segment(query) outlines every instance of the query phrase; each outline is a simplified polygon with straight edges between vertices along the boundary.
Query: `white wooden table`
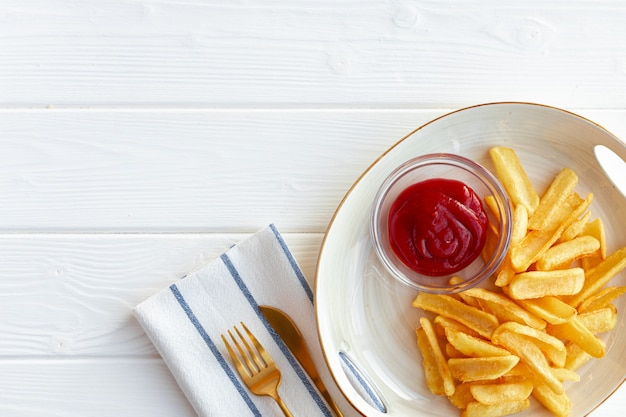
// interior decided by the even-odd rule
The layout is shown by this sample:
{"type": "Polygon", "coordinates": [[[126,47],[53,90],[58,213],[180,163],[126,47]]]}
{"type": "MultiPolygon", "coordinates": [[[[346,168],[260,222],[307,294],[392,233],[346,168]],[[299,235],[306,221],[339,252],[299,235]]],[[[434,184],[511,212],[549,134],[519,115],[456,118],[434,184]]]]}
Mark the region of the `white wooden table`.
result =
{"type": "MultiPolygon", "coordinates": [[[[193,1],[183,0],[1,0],[0,13],[0,415],[13,417],[66,416],[194,416],[193,411],[130,312],[132,306],[214,257],[234,243],[272,222],[279,227],[308,279],[313,282],[317,254],[326,227],[341,198],[358,176],[380,153],[421,124],[458,107],[493,101],[530,101],[562,107],[590,118],[626,139],[626,2],[611,0],[562,1],[554,0],[497,1],[321,0],[193,1]]],[[[593,413],[594,417],[621,416],[626,405],[626,386],[593,413]]]]}

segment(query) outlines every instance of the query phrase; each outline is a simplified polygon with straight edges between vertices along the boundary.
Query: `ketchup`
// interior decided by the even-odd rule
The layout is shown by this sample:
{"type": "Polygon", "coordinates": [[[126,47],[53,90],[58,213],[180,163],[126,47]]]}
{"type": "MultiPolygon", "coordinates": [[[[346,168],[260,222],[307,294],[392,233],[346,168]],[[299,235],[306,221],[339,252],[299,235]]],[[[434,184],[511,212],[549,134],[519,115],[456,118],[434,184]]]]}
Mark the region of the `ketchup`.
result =
{"type": "Polygon", "coordinates": [[[480,199],[472,189],[462,182],[455,180],[435,178],[416,183],[406,188],[391,205],[388,219],[390,244],[394,252],[405,265],[418,273],[429,276],[441,276],[456,272],[466,267],[479,256],[485,244],[488,224],[488,219],[480,199]]]}

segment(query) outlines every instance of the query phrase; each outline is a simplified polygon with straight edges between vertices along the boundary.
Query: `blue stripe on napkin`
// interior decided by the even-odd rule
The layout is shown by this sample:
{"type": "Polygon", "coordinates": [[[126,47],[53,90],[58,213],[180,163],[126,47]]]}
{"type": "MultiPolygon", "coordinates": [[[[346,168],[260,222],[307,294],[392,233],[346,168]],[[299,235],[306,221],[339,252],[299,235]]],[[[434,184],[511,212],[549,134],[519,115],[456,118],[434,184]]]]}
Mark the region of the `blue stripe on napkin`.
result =
{"type": "MultiPolygon", "coordinates": [[[[280,337],[274,330],[261,312],[258,304],[250,292],[235,266],[226,253],[220,256],[242,293],[248,301],[253,309],[285,356],[296,373],[324,415],[328,417],[332,417],[332,414],[316,390],[310,382],[308,378],[298,362],[291,352],[280,337]]],[[[291,265],[295,269],[299,270],[296,263],[291,265]]],[[[288,249],[284,245],[283,249],[288,253],[288,249]]],[[[305,281],[307,287],[309,286],[305,281]]]]}
{"type": "Polygon", "coordinates": [[[270,224],[269,227],[273,232],[278,242],[286,256],[299,281],[306,293],[312,304],[314,300],[314,295],[312,290],[307,281],[304,275],[300,269],[296,261],[277,228],[276,228],[274,224],[270,224]]]}
{"type": "MultiPolygon", "coordinates": [[[[309,379],[299,363],[281,338],[272,327],[262,313],[256,300],[245,283],[239,272],[226,252],[220,258],[227,268],[235,283],[271,336],[323,414],[327,417],[333,417],[333,415],[309,379]]],[[[247,391],[211,338],[176,285],[172,284],[169,288],[172,294],[227,376],[250,410],[254,417],[262,417],[262,415],[252,400],[247,391]]],[[[272,223],[270,227],[294,274],[311,303],[313,304],[314,298],[312,290],[277,228],[272,223]]]]}
{"type": "Polygon", "coordinates": [[[255,417],[263,417],[253,402],[247,392],[233,372],[209,335],[199,321],[193,311],[180,292],[175,284],[173,284],[169,287],[172,293],[189,319],[209,348],[212,353],[247,405],[255,417]]]}

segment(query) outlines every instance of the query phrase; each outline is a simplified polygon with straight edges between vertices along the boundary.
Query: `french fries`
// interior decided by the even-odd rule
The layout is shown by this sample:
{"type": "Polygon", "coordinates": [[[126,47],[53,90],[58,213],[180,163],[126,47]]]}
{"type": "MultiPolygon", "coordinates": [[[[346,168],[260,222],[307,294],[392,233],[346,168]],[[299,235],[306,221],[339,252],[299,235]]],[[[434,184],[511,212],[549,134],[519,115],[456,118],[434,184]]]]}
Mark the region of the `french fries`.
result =
{"type": "Polygon", "coordinates": [[[535,376],[539,378],[556,393],[560,394],[564,392],[562,384],[553,373],[547,359],[541,350],[531,339],[508,330],[496,333],[493,341],[504,347],[519,357],[523,362],[532,372],[535,376]]]}
{"type": "Polygon", "coordinates": [[[617,325],[617,310],[613,304],[610,304],[609,306],[596,310],[579,314],[578,318],[581,323],[595,335],[610,331],[617,325]]]}
{"type": "Polygon", "coordinates": [[[539,204],[540,198],[523,168],[518,158],[513,149],[502,147],[493,147],[488,151],[494,164],[497,175],[502,183],[514,205],[524,205],[530,214],[533,212],[539,204]]]}
{"type": "Polygon", "coordinates": [[[564,366],[566,358],[566,352],[564,342],[544,331],[541,331],[532,327],[513,322],[505,322],[498,327],[492,336],[492,340],[494,339],[497,341],[499,334],[506,331],[532,339],[534,343],[554,365],[560,368],[564,366]]]}
{"type": "Polygon", "coordinates": [[[528,228],[532,230],[543,230],[549,228],[554,224],[554,218],[558,216],[559,209],[568,198],[578,182],[577,175],[571,169],[565,168],[559,172],[545,193],[541,198],[538,206],[528,221],[528,228]]]}
{"type": "Polygon", "coordinates": [[[463,295],[474,298],[484,311],[488,311],[495,315],[500,322],[510,321],[528,325],[538,329],[542,329],[546,327],[546,322],[531,312],[521,307],[504,294],[492,291],[482,288],[472,288],[463,292],[463,295]]]}
{"type": "Polygon", "coordinates": [[[520,242],[524,237],[528,229],[528,219],[529,221],[528,209],[523,205],[518,205],[513,208],[512,224],[511,243],[516,244],[520,242]]]}
{"type": "Polygon", "coordinates": [[[422,363],[424,371],[426,383],[431,392],[436,395],[446,395],[443,386],[443,380],[434,354],[425,332],[421,327],[416,330],[418,346],[422,354],[423,359],[422,363]]]}
{"type": "Polygon", "coordinates": [[[498,384],[478,384],[470,385],[470,392],[475,399],[477,401],[484,404],[496,404],[507,401],[524,401],[531,395],[533,388],[533,384],[529,381],[521,381],[517,382],[514,382],[498,384]]]}
{"type": "Polygon", "coordinates": [[[585,224],[584,230],[584,234],[594,237],[599,240],[600,244],[600,251],[599,256],[601,259],[605,259],[607,254],[606,251],[606,237],[604,227],[601,219],[598,218],[585,224]]]}
{"type": "Polygon", "coordinates": [[[544,296],[540,298],[521,300],[516,300],[516,302],[528,311],[533,313],[547,322],[551,324],[563,324],[578,314],[577,310],[568,304],[558,298],[551,296],[544,296]]]}
{"type": "Polygon", "coordinates": [[[510,253],[511,261],[513,268],[516,272],[522,272],[528,270],[532,264],[536,262],[541,255],[550,248],[559,239],[561,235],[589,206],[593,199],[593,194],[589,193],[586,197],[578,202],[579,197],[575,196],[567,200],[574,200],[574,207],[572,211],[567,210],[567,215],[564,220],[557,216],[552,216],[556,223],[555,228],[549,227],[538,230],[532,230],[517,244],[512,246],[510,253]]]}
{"type": "Polygon", "coordinates": [[[600,249],[600,242],[595,238],[585,234],[584,236],[576,237],[553,246],[541,255],[536,262],[536,269],[545,271],[566,268],[574,262],[579,259],[593,254],[600,249]]]}
{"type": "Polygon", "coordinates": [[[510,352],[487,341],[478,337],[475,337],[452,328],[445,328],[445,336],[449,343],[457,352],[466,357],[481,357],[504,356],[510,355],[510,352]]]}
{"type": "Polygon", "coordinates": [[[551,326],[550,333],[563,340],[569,340],[577,344],[586,352],[595,358],[602,358],[605,354],[605,349],[603,344],[583,323],[577,315],[565,323],[551,326]]]}
{"type": "Polygon", "coordinates": [[[601,290],[589,297],[581,303],[577,310],[582,313],[599,309],[603,308],[610,304],[613,300],[626,293],[626,286],[622,286],[618,287],[608,287],[601,290]]]}
{"type": "Polygon", "coordinates": [[[454,395],[448,397],[449,401],[456,407],[462,410],[465,410],[469,404],[476,401],[471,393],[470,389],[473,384],[469,383],[462,382],[456,386],[456,389],[454,395]]]}
{"type": "Polygon", "coordinates": [[[530,405],[529,399],[518,401],[505,401],[495,404],[484,404],[477,401],[469,403],[462,414],[462,417],[498,417],[512,414],[526,410],[530,405]]]}
{"type": "Polygon", "coordinates": [[[509,415],[526,410],[532,398],[558,417],[567,417],[571,408],[571,401],[564,389],[563,381],[580,381],[577,370],[591,360],[605,356],[607,347],[599,335],[611,331],[617,324],[617,310],[613,302],[626,292],[626,286],[609,286],[610,281],[626,268],[626,246],[608,254],[604,225],[600,219],[592,219],[591,206],[594,194],[590,193],[583,198],[574,191],[579,179],[572,170],[565,168],[558,173],[542,195],[535,190],[514,151],[504,147],[493,147],[489,152],[496,171],[512,202],[513,215],[511,244],[505,260],[493,278],[496,289],[472,288],[454,296],[419,293],[411,304],[434,318],[422,318],[417,332],[418,346],[423,355],[426,384],[432,393],[447,397],[453,405],[461,410],[461,417],[484,417],[509,415]]]}
{"type": "Polygon", "coordinates": [[[421,329],[424,331],[425,341],[430,352],[431,358],[436,369],[441,377],[441,381],[444,394],[449,396],[453,394],[455,390],[455,386],[452,377],[451,371],[445,358],[431,322],[427,318],[423,317],[420,319],[421,329]]]}
{"type": "Polygon", "coordinates": [[[532,299],[547,296],[572,295],[577,294],[583,287],[585,279],[584,269],[580,268],[569,268],[569,269],[549,271],[530,271],[517,274],[512,280],[509,285],[509,295],[514,299],[532,299]]]}
{"type": "MultiPolygon", "coordinates": [[[[559,241],[563,242],[571,240],[575,238],[579,235],[584,231],[591,217],[591,212],[587,211],[583,216],[569,226],[563,233],[559,241]]],[[[589,236],[594,237],[593,234],[587,233],[583,233],[589,236]]]]}
{"type": "Polygon", "coordinates": [[[488,338],[498,325],[499,323],[495,316],[487,312],[481,310],[475,307],[469,306],[447,295],[436,295],[425,293],[420,293],[412,303],[413,307],[418,308],[451,318],[465,325],[475,331],[480,335],[488,338]]]}
{"type": "Polygon", "coordinates": [[[596,266],[585,272],[585,276],[584,285],[581,291],[565,300],[572,306],[577,307],[587,298],[601,290],[613,277],[626,268],[626,246],[610,255],[596,266]]]}
{"type": "Polygon", "coordinates": [[[559,394],[554,393],[547,385],[536,385],[533,389],[532,396],[536,399],[546,408],[558,417],[568,417],[571,407],[571,401],[565,393],[559,394]]]}
{"type": "Polygon", "coordinates": [[[571,342],[566,345],[566,359],[565,368],[570,370],[575,371],[583,365],[592,359],[592,356],[585,351],[581,346],[575,343],[571,342]]]}
{"type": "Polygon", "coordinates": [[[520,358],[511,354],[504,356],[478,357],[458,358],[449,358],[448,363],[449,369],[455,379],[464,382],[490,380],[496,379],[504,375],[514,367],[519,362],[520,358]]]}

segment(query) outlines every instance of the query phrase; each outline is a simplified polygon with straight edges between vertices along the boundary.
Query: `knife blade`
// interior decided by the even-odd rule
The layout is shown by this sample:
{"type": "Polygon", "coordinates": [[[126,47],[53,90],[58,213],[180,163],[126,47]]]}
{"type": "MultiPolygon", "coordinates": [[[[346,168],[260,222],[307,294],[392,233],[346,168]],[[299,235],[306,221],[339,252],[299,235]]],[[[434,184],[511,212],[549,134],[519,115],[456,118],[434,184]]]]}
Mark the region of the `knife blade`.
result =
{"type": "Polygon", "coordinates": [[[305,370],[336,416],[343,417],[343,415],[330,395],[321,378],[317,370],[311,357],[305,341],[296,325],[288,315],[282,311],[276,308],[268,306],[259,306],[260,309],[264,316],[272,326],[277,333],[305,370]]]}

